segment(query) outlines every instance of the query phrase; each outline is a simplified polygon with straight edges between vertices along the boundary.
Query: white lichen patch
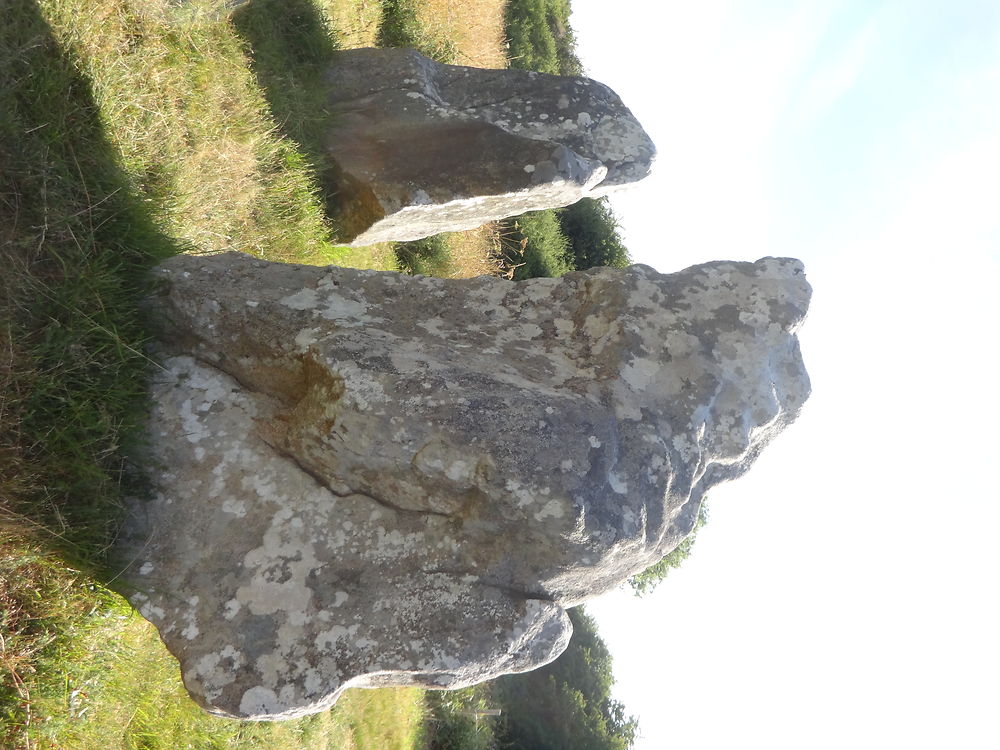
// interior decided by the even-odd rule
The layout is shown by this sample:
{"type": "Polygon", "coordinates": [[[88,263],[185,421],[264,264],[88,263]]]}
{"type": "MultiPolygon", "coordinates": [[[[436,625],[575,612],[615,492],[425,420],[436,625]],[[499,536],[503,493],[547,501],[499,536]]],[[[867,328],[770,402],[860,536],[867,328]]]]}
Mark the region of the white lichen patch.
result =
{"type": "Polygon", "coordinates": [[[377,403],[386,401],[386,396],[384,388],[376,375],[366,371],[350,363],[340,363],[336,374],[344,381],[344,394],[343,399],[361,411],[367,411],[373,408],[377,403]]]}
{"type": "Polygon", "coordinates": [[[356,636],[361,624],[354,624],[350,626],[344,626],[338,624],[318,634],[315,639],[315,647],[323,651],[335,649],[343,641],[352,639],[356,636]]]}
{"type": "Polygon", "coordinates": [[[241,699],[239,707],[240,713],[246,716],[267,716],[279,713],[287,707],[280,702],[276,693],[272,690],[262,686],[256,686],[245,691],[241,699]]]}
{"type": "Polygon", "coordinates": [[[572,320],[561,318],[556,318],[553,323],[557,332],[560,336],[571,336],[575,330],[575,325],[572,320]]]}
{"type": "Polygon", "coordinates": [[[657,378],[662,368],[658,362],[650,358],[638,357],[627,364],[622,370],[622,378],[629,387],[635,391],[642,392],[657,383],[657,378]]]}
{"type": "Polygon", "coordinates": [[[562,518],[565,514],[565,505],[563,501],[558,499],[551,499],[534,515],[535,520],[540,522],[550,518],[562,518]]]}
{"type": "Polygon", "coordinates": [[[288,522],[294,517],[288,508],[279,510],[271,520],[271,525],[264,534],[261,545],[246,554],[243,561],[244,568],[253,575],[248,584],[239,587],[235,598],[254,615],[269,615],[281,612],[301,611],[309,607],[313,592],[307,583],[308,577],[320,564],[315,556],[313,542],[304,535],[303,530],[288,522]]]}
{"type": "Polygon", "coordinates": [[[148,601],[142,601],[138,609],[141,615],[148,620],[155,622],[164,620],[166,616],[165,610],[161,607],[154,605],[148,601]]]}
{"type": "Polygon", "coordinates": [[[234,598],[227,601],[224,606],[223,615],[226,620],[232,620],[238,613],[242,607],[240,601],[234,598]]]}
{"type": "Polygon", "coordinates": [[[318,310],[320,316],[328,320],[336,320],[342,323],[346,322],[353,325],[362,323],[368,307],[366,303],[348,298],[332,292],[327,292],[324,296],[322,309],[318,310]]]}
{"type": "Polygon", "coordinates": [[[615,493],[624,495],[628,493],[629,486],[627,480],[619,474],[615,472],[610,472],[608,475],[608,481],[611,488],[615,493]]]}
{"type": "Polygon", "coordinates": [[[245,517],[247,512],[246,504],[244,501],[231,497],[227,497],[222,504],[221,508],[223,512],[233,515],[239,518],[245,517]]]}
{"type": "Polygon", "coordinates": [[[318,295],[315,289],[304,288],[279,300],[281,304],[295,310],[310,310],[315,309],[318,303],[318,295]]]}
{"type": "Polygon", "coordinates": [[[298,351],[304,351],[317,342],[320,328],[302,328],[296,335],[294,341],[298,351]]]}

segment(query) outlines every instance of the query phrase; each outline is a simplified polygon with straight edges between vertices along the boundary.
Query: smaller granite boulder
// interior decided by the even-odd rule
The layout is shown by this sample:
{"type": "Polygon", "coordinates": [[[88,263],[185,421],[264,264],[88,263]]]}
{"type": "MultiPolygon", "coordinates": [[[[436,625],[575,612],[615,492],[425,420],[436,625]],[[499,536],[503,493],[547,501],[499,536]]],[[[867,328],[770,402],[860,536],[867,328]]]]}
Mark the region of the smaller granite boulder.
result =
{"type": "Polygon", "coordinates": [[[599,197],[612,189],[641,179],[649,173],[656,149],[633,115],[610,88],[587,78],[557,76],[518,70],[491,70],[439,64],[412,50],[390,49],[359,49],[340,52],[329,72],[332,122],[326,148],[340,180],[339,209],[344,241],[356,246],[391,240],[412,240],[442,232],[473,228],[489,221],[530,211],[565,206],[585,197],[599,197]]]}

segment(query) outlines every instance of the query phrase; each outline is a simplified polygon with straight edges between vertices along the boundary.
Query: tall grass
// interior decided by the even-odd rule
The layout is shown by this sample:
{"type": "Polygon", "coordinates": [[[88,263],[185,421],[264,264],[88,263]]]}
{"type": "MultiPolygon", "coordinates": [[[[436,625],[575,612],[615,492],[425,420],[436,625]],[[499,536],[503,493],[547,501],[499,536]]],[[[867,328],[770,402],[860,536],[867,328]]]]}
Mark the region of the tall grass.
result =
{"type": "Polygon", "coordinates": [[[409,274],[430,275],[446,275],[451,262],[450,248],[446,239],[442,234],[417,240],[395,243],[395,253],[399,270],[409,274]]]}
{"type": "Polygon", "coordinates": [[[103,126],[88,78],[59,42],[31,0],[5,0],[0,36],[0,161],[4,166],[0,186],[0,243],[4,271],[0,285],[0,346],[3,352],[0,449],[6,459],[0,467],[1,506],[8,519],[24,516],[65,553],[87,561],[99,556],[113,529],[118,490],[123,479],[122,440],[143,411],[145,359],[142,353],[144,335],[136,303],[144,291],[143,275],[151,263],[185,246],[157,227],[156,214],[135,188],[103,126]]]}
{"type": "Polygon", "coordinates": [[[171,22],[169,7],[159,8],[150,0],[44,0],[42,7],[60,44],[88,80],[97,103],[97,117],[137,197],[156,212],[166,235],[201,252],[234,249],[273,259],[304,258],[319,261],[335,259],[329,226],[322,210],[308,160],[296,144],[278,136],[273,115],[248,64],[249,44],[229,25],[206,15],[171,22]]]}
{"type": "Polygon", "coordinates": [[[500,233],[501,227],[500,222],[490,222],[476,229],[444,234],[449,248],[450,261],[445,275],[450,278],[467,278],[484,275],[512,278],[514,271],[503,249],[500,233]]]}

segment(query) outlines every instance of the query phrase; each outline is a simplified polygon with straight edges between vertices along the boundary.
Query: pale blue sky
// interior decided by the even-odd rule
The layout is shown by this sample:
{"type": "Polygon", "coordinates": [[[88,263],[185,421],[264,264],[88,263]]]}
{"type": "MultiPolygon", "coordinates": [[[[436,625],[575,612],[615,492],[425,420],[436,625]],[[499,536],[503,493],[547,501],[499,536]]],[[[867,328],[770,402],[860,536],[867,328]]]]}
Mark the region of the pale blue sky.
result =
{"type": "Polygon", "coordinates": [[[749,475],[711,495],[712,517],[687,564],[646,601],[616,594],[591,606],[616,657],[617,693],[641,719],[645,735],[636,748],[740,749],[997,748],[1000,662],[998,599],[1000,496],[994,479],[1000,410],[992,385],[998,378],[1000,228],[1000,3],[965,0],[656,3],[638,0],[574,0],[573,24],[588,73],[616,89],[654,138],[660,153],[653,176],[615,199],[634,258],[665,272],[712,259],[791,255],[804,259],[816,296],[800,339],[815,391],[799,421],[768,449],[749,475]]]}

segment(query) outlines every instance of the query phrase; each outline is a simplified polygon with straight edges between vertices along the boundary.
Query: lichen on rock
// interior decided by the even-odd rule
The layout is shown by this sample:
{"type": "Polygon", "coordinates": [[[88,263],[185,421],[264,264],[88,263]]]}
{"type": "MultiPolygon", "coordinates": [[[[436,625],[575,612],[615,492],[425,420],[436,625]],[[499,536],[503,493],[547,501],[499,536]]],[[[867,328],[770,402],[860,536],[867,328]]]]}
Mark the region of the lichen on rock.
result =
{"type": "Polygon", "coordinates": [[[200,704],[214,713],[253,719],[286,718],[327,708],[350,686],[413,685],[452,688],[539,666],[561,653],[571,633],[565,609],[611,589],[671,551],[693,529],[704,494],[714,485],[744,473],[768,440],[794,418],[810,391],[795,335],[811,294],[798,260],[708,263],[666,276],[644,266],[598,269],[517,283],[495,278],[445,280],[381,272],[275,264],[231,253],[204,258],[176,257],[159,267],[164,292],[149,303],[161,326],[147,462],[154,497],[133,501],[121,548],[133,602],[180,660],[186,686],[200,704]]]}

